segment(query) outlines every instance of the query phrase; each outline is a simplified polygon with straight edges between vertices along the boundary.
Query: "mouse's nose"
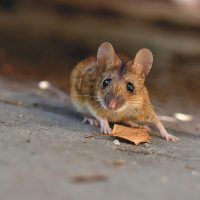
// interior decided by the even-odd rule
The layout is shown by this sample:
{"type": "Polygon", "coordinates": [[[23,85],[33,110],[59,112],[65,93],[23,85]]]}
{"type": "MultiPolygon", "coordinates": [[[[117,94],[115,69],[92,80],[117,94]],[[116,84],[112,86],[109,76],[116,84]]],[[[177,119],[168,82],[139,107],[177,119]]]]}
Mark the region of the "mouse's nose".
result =
{"type": "Polygon", "coordinates": [[[108,109],[112,110],[116,110],[121,107],[124,103],[124,99],[122,97],[116,96],[118,97],[110,97],[112,98],[108,99],[107,104],[108,109]]]}
{"type": "Polygon", "coordinates": [[[111,99],[108,105],[108,108],[112,110],[116,109],[117,105],[117,101],[115,99],[111,99]]]}

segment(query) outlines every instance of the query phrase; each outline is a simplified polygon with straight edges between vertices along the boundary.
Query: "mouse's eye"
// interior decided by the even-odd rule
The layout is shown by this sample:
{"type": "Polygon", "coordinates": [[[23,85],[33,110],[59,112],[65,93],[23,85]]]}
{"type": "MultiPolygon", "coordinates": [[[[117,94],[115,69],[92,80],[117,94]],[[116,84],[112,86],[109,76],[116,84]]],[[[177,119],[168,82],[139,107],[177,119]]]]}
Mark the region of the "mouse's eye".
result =
{"type": "Polygon", "coordinates": [[[109,77],[107,80],[106,78],[103,82],[103,86],[104,88],[108,86],[110,84],[111,80],[109,77]]]}
{"type": "Polygon", "coordinates": [[[130,82],[128,82],[127,85],[127,89],[129,92],[133,92],[134,90],[134,85],[130,82]]]}

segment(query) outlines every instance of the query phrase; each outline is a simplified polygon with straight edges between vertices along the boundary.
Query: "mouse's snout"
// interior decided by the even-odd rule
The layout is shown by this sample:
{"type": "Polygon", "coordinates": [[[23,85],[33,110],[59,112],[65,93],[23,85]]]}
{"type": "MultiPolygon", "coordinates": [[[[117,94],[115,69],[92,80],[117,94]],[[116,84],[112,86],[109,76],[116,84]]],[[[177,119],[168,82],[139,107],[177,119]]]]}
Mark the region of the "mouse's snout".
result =
{"type": "Polygon", "coordinates": [[[117,101],[115,99],[111,99],[108,105],[108,108],[112,110],[116,109],[117,105],[117,101]]]}
{"type": "Polygon", "coordinates": [[[121,97],[120,96],[114,97],[111,95],[110,95],[106,98],[105,99],[105,103],[107,108],[111,110],[116,110],[121,107],[124,103],[124,99],[121,97]]]}

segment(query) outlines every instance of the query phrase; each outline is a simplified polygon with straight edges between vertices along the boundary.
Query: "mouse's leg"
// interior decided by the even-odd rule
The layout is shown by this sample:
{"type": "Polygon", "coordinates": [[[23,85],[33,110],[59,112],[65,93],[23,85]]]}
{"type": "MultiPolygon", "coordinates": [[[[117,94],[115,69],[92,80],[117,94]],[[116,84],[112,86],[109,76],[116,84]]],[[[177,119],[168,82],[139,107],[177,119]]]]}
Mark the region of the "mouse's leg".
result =
{"type": "Polygon", "coordinates": [[[99,123],[97,119],[91,117],[85,116],[84,117],[84,118],[82,122],[83,123],[88,123],[93,126],[99,126],[99,123]]]}
{"type": "Polygon", "coordinates": [[[149,132],[151,130],[150,127],[149,127],[146,125],[140,125],[132,121],[123,121],[124,124],[129,126],[133,128],[137,128],[141,127],[146,128],[149,132]]]}
{"type": "Polygon", "coordinates": [[[140,125],[132,121],[123,121],[124,124],[129,126],[133,128],[137,128],[141,126],[140,125]]]}
{"type": "Polygon", "coordinates": [[[110,126],[107,119],[105,119],[107,118],[103,119],[102,118],[98,120],[100,121],[101,132],[107,134],[111,134],[112,130],[110,127],[110,126]]]}
{"type": "Polygon", "coordinates": [[[168,141],[172,141],[174,142],[179,141],[179,138],[176,137],[168,133],[161,122],[159,117],[158,116],[155,112],[150,102],[148,95],[147,96],[147,100],[146,98],[147,102],[145,107],[144,105],[143,111],[139,116],[139,120],[150,123],[154,124],[158,129],[160,133],[160,135],[168,141]]]}
{"type": "Polygon", "coordinates": [[[179,141],[179,138],[176,137],[168,133],[161,122],[160,122],[156,125],[159,130],[160,133],[162,137],[166,139],[168,141],[173,141],[174,142],[179,141]]]}
{"type": "Polygon", "coordinates": [[[112,133],[112,129],[111,129],[109,124],[107,118],[105,118],[98,116],[98,114],[94,111],[95,110],[91,108],[89,109],[92,116],[99,122],[100,126],[101,133],[110,134],[112,133]]]}

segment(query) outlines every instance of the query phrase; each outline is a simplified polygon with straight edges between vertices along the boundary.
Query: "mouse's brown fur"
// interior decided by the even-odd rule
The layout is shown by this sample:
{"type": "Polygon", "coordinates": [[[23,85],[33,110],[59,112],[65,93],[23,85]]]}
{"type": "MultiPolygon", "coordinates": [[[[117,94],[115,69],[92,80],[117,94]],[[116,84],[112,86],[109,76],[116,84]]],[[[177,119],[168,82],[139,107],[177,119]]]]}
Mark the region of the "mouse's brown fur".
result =
{"type": "MultiPolygon", "coordinates": [[[[90,57],[78,63],[72,72],[70,81],[71,85],[71,89],[70,93],[72,101],[79,112],[81,112],[84,116],[95,118],[100,124],[102,132],[109,133],[111,132],[108,122],[130,122],[138,121],[141,122],[148,122],[156,124],[162,136],[169,140],[175,141],[179,139],[167,133],[153,109],[149,97],[147,90],[144,84],[146,76],[147,76],[151,68],[153,60],[153,56],[149,49],[141,49],[136,55],[135,59],[128,61],[121,56],[117,56],[111,44],[107,42],[100,44],[97,54],[97,58],[93,57],[90,57]],[[130,88],[128,89],[128,84],[130,88]]],[[[89,118],[89,122],[92,124],[98,124],[89,118]]]]}

